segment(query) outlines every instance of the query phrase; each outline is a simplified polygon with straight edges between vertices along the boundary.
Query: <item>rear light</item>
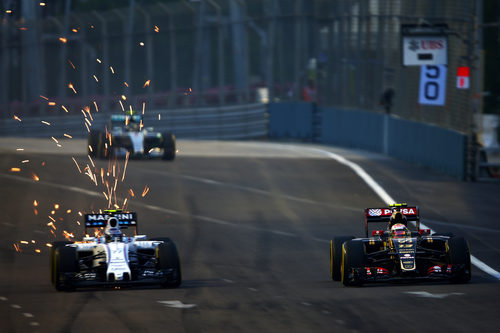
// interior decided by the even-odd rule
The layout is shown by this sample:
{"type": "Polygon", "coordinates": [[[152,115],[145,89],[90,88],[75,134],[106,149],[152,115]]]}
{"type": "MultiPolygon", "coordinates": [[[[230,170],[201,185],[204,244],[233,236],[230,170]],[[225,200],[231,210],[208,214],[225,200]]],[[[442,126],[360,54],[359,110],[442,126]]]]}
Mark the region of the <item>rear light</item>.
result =
{"type": "Polygon", "coordinates": [[[431,231],[430,229],[420,229],[419,231],[420,235],[430,235],[431,231]]]}
{"type": "Polygon", "coordinates": [[[372,230],[372,237],[377,236],[382,236],[384,233],[384,231],[382,230],[372,230]]]}

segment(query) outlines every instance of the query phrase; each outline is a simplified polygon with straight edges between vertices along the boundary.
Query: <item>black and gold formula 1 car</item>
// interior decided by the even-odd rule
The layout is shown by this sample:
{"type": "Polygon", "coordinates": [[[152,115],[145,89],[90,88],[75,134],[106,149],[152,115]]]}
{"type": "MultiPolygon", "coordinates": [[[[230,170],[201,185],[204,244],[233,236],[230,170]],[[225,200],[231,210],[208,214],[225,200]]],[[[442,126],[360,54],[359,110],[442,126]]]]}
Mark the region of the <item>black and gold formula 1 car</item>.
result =
{"type": "Polygon", "coordinates": [[[467,283],[471,278],[471,269],[470,248],[468,243],[464,238],[450,233],[432,234],[429,229],[420,229],[419,208],[415,206],[408,206],[404,204],[395,204],[388,207],[365,209],[365,237],[357,238],[353,236],[338,236],[333,238],[330,243],[330,276],[335,281],[340,281],[346,286],[359,286],[370,282],[448,280],[454,283],[467,283]],[[375,222],[380,222],[389,224],[386,230],[372,230],[369,238],[369,225],[375,222]],[[408,227],[408,221],[415,225],[416,230],[411,232],[408,227]]]}

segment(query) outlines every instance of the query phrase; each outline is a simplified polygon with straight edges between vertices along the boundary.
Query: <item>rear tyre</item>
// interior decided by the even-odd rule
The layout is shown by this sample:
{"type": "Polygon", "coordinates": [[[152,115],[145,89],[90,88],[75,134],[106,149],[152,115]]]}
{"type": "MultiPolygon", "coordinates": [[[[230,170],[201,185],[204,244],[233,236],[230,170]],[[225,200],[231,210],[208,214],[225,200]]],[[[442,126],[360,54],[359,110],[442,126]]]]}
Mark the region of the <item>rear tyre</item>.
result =
{"type": "Polygon", "coordinates": [[[449,264],[453,265],[453,275],[450,282],[457,283],[466,283],[470,281],[471,277],[471,267],[470,250],[468,242],[462,237],[453,237],[447,240],[447,248],[449,264]]]}
{"type": "Polygon", "coordinates": [[[174,160],[176,155],[176,142],[175,135],[171,133],[163,133],[162,135],[163,143],[162,147],[164,150],[163,157],[161,157],[165,160],[174,160]]]}
{"type": "Polygon", "coordinates": [[[363,270],[365,266],[365,250],[364,245],[362,241],[349,240],[342,245],[341,282],[346,286],[362,286],[364,274],[363,270]]]}
{"type": "Polygon", "coordinates": [[[70,291],[74,290],[74,286],[72,283],[71,279],[78,270],[77,257],[76,247],[68,247],[63,245],[56,248],[53,255],[52,266],[50,270],[54,272],[53,279],[53,283],[56,290],[61,291],[70,291]]]}
{"type": "Polygon", "coordinates": [[[171,288],[175,288],[179,287],[182,281],[182,277],[180,261],[177,248],[174,242],[169,238],[155,238],[154,240],[164,242],[157,246],[156,251],[157,269],[169,272],[167,278],[161,283],[162,287],[171,288]]]}
{"type": "Polygon", "coordinates": [[[355,238],[354,236],[338,236],[333,238],[330,242],[330,275],[333,281],[341,281],[341,273],[342,251],[342,244],[347,241],[351,240],[355,238]]]}

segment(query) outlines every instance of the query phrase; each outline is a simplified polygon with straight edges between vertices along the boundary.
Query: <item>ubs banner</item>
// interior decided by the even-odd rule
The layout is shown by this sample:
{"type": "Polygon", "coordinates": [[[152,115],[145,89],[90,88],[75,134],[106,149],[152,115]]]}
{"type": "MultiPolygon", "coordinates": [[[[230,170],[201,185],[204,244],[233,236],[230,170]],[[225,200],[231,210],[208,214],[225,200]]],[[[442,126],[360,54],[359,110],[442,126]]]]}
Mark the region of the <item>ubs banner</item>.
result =
{"type": "Polygon", "coordinates": [[[426,105],[433,105],[442,106],[445,104],[446,88],[446,75],[447,69],[445,65],[428,65],[426,66],[421,66],[420,84],[419,95],[419,104],[426,105]]]}

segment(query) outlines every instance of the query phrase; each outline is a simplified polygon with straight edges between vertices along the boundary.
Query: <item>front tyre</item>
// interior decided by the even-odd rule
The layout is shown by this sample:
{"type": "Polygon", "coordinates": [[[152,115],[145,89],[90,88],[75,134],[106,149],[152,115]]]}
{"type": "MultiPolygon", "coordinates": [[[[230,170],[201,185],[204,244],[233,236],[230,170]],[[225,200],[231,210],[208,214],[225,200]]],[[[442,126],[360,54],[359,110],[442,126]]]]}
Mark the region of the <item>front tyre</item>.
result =
{"type": "Polygon", "coordinates": [[[162,136],[162,147],[164,150],[163,157],[161,157],[165,160],[174,160],[176,155],[176,142],[175,135],[171,133],[163,133],[162,136]]]}
{"type": "Polygon", "coordinates": [[[57,247],[53,253],[53,257],[51,261],[51,270],[53,273],[53,284],[57,291],[71,291],[75,289],[72,283],[72,278],[78,270],[77,255],[76,248],[62,245],[57,247]]]}
{"type": "Polygon", "coordinates": [[[169,238],[156,238],[151,240],[160,241],[164,242],[157,245],[156,251],[156,255],[157,269],[166,272],[167,276],[163,282],[161,283],[162,287],[171,288],[175,288],[179,287],[182,281],[182,277],[180,261],[177,248],[174,242],[169,238]]]}
{"type": "Polygon", "coordinates": [[[365,263],[365,250],[364,245],[362,241],[349,240],[342,245],[341,279],[341,282],[346,286],[361,286],[363,282],[364,271],[365,263]]]}
{"type": "Polygon", "coordinates": [[[344,242],[351,240],[355,238],[354,236],[338,236],[333,238],[330,242],[330,275],[333,281],[341,281],[341,273],[342,251],[342,246],[344,242]]]}
{"type": "Polygon", "coordinates": [[[95,131],[93,130],[89,133],[88,138],[88,153],[91,157],[104,158],[105,156],[105,136],[104,132],[100,131],[95,131]]]}
{"type": "Polygon", "coordinates": [[[451,282],[456,283],[466,283],[470,281],[471,277],[471,269],[470,248],[468,242],[462,237],[452,237],[447,240],[447,251],[449,264],[453,265],[452,266],[452,275],[451,282]]]}

